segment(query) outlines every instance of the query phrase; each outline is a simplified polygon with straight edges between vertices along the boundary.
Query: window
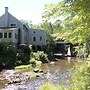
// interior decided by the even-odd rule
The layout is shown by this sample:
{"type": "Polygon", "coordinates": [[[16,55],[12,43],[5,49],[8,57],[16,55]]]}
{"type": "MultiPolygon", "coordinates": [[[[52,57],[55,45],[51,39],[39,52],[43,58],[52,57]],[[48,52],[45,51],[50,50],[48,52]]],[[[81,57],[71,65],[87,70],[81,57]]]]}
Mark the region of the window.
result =
{"type": "Polygon", "coordinates": [[[14,23],[12,23],[11,26],[14,27],[17,25],[14,23]]]}
{"type": "Polygon", "coordinates": [[[32,32],[35,33],[35,31],[32,32]]]}
{"type": "Polygon", "coordinates": [[[4,33],[4,38],[7,38],[7,33],[4,33]]]}
{"type": "Polygon", "coordinates": [[[0,38],[4,37],[3,36],[3,33],[0,33],[0,38]]]}
{"type": "Polygon", "coordinates": [[[8,35],[9,38],[11,38],[11,34],[12,36],[11,31],[8,35]]]}
{"type": "Polygon", "coordinates": [[[15,39],[19,38],[18,37],[18,36],[15,32],[15,39]]]}
{"type": "Polygon", "coordinates": [[[36,41],[36,37],[33,37],[33,41],[35,42],[36,41]]]}
{"type": "Polygon", "coordinates": [[[42,41],[42,37],[40,37],[40,41],[42,41]]]}

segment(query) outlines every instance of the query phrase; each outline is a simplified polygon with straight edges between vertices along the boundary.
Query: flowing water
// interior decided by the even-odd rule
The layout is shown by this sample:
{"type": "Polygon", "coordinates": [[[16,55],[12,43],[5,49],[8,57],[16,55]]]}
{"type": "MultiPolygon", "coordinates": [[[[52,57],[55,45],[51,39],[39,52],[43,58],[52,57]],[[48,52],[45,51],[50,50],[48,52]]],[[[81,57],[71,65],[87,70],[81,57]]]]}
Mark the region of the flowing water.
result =
{"type": "Polygon", "coordinates": [[[44,74],[42,76],[33,78],[30,77],[30,73],[28,72],[32,71],[31,69],[17,70],[3,70],[0,74],[0,90],[38,90],[38,88],[42,85],[47,82],[50,82],[54,84],[55,85],[62,84],[66,86],[68,86],[70,84],[70,80],[72,73],[73,69],[75,68],[76,64],[75,60],[67,61],[69,60],[58,60],[60,61],[53,62],[50,64],[43,64],[40,68],[43,72],[44,70],[44,74]],[[13,80],[13,78],[17,81],[11,82],[9,82],[13,80]],[[17,78],[18,77],[20,78],[17,78]]]}

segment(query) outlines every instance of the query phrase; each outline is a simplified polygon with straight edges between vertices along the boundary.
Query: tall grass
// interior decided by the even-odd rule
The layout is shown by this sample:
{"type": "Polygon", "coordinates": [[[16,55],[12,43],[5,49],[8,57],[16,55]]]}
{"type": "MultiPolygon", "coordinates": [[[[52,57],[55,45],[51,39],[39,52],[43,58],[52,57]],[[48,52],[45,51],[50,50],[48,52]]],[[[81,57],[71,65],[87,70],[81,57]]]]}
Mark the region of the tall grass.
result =
{"type": "Polygon", "coordinates": [[[73,88],[74,86],[73,90],[90,90],[90,62],[88,63],[86,63],[76,68],[76,69],[72,77],[72,78],[73,88]]]}
{"type": "Polygon", "coordinates": [[[51,83],[50,84],[49,82],[44,84],[38,89],[41,90],[68,90],[62,86],[57,86],[59,85],[55,86],[51,83]]]}

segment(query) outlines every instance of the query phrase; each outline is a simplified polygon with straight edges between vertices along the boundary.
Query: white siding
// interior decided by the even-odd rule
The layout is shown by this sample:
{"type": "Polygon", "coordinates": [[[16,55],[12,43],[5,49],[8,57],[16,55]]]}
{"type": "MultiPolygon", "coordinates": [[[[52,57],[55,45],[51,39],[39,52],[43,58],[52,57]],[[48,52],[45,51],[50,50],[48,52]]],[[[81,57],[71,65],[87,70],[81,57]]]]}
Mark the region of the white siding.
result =
{"type": "MultiPolygon", "coordinates": [[[[9,38],[5,39],[1,39],[4,40],[6,42],[13,41],[11,42],[18,43],[18,39],[15,39],[15,33],[18,34],[18,29],[20,29],[20,42],[21,44],[30,43],[33,45],[46,45],[46,32],[42,30],[31,29],[29,30],[28,31],[23,29],[23,24],[17,19],[8,12],[8,7],[6,7],[5,10],[5,14],[0,17],[0,27],[9,28],[10,26],[10,29],[13,28],[11,31],[12,33],[12,38],[11,39],[9,38]],[[33,37],[36,37],[36,41],[33,41],[33,37]],[[41,36],[42,40],[40,42],[40,38],[41,36]],[[34,32],[35,30],[35,34],[34,32]]],[[[8,32],[8,30],[4,31],[6,32],[8,32]]],[[[4,32],[2,30],[4,30],[3,28],[1,31],[4,32]]]]}
{"type": "Polygon", "coordinates": [[[33,45],[46,45],[46,32],[43,30],[30,29],[29,32],[29,42],[33,45]],[[33,37],[36,37],[36,41],[33,41],[33,37]],[[42,40],[40,42],[40,37],[42,37],[42,40]]]}
{"type": "Polygon", "coordinates": [[[10,42],[17,43],[18,41],[19,40],[15,39],[15,32],[18,36],[18,29],[16,28],[12,28],[10,29],[0,29],[0,33],[3,33],[3,37],[1,39],[0,37],[0,42],[10,42]],[[4,33],[7,33],[7,38],[4,38],[4,33]],[[9,33],[11,33],[11,38],[8,37],[9,33]]]}
{"type": "Polygon", "coordinates": [[[19,42],[24,43],[25,43],[24,36],[25,36],[24,33],[25,35],[23,28],[23,24],[17,19],[8,12],[8,8],[6,6],[5,10],[5,14],[0,17],[0,27],[12,27],[14,26],[10,26],[12,25],[10,24],[16,24],[16,27],[15,25],[14,28],[20,28],[21,34],[21,41],[19,42]],[[6,21],[7,21],[7,22],[6,23],[6,21]]]}
{"type": "Polygon", "coordinates": [[[5,19],[4,21],[5,15],[2,15],[0,18],[0,27],[5,27],[5,19]]]}
{"type": "Polygon", "coordinates": [[[18,29],[14,29],[13,32],[12,38],[13,36],[12,41],[12,42],[17,43],[18,43],[18,29]]]}

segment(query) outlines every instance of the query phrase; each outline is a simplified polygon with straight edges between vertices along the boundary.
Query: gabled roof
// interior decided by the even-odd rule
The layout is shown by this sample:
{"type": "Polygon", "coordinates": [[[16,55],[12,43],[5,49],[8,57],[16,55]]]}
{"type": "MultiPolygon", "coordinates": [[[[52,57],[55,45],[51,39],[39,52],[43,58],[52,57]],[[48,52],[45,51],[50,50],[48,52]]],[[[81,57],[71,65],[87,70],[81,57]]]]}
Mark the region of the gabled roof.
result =
{"type": "MultiPolygon", "coordinates": [[[[13,23],[13,21],[18,23],[18,25],[22,25],[23,27],[23,24],[16,18],[8,12],[8,7],[5,7],[5,13],[1,16],[0,17],[0,28],[6,27],[4,28],[8,27],[11,28],[10,25],[10,23],[13,23]]],[[[17,25],[16,27],[18,27],[17,25]]]]}

